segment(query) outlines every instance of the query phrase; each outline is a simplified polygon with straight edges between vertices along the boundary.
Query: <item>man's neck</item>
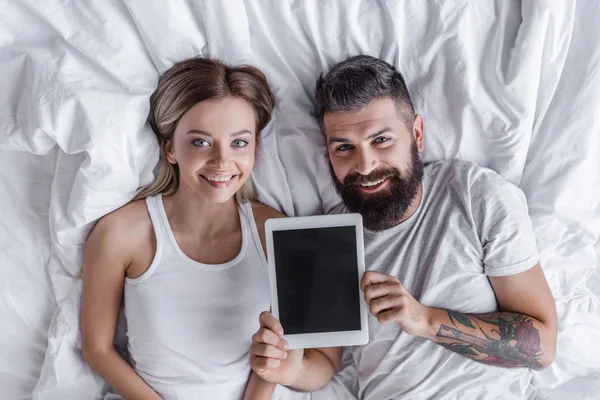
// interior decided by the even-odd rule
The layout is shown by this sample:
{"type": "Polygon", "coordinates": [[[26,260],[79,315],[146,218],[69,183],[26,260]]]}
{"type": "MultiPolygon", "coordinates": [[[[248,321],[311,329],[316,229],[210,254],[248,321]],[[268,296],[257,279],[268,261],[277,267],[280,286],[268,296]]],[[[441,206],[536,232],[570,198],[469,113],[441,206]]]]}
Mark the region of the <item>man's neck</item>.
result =
{"type": "Polygon", "coordinates": [[[417,210],[421,202],[423,193],[423,185],[422,180],[418,186],[416,194],[411,203],[400,219],[395,225],[398,225],[409,219],[417,210]]]}

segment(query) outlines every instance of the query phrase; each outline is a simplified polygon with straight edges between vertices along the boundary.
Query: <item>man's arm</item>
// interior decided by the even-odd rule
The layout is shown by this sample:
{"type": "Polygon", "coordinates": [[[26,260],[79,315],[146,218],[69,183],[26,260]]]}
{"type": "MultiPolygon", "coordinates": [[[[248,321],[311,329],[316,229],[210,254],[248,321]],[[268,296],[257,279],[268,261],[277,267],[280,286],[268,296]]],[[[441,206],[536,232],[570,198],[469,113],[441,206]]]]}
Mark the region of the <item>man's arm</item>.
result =
{"type": "Polygon", "coordinates": [[[529,270],[510,276],[489,278],[497,298],[501,312],[476,315],[469,315],[450,310],[430,309],[428,331],[424,336],[452,351],[486,364],[507,367],[527,367],[538,370],[548,366],[554,358],[556,349],[557,319],[554,301],[539,264],[529,270]]]}
{"type": "Polygon", "coordinates": [[[361,284],[370,310],[380,323],[398,323],[406,333],[421,336],[441,345],[452,351],[486,364],[507,367],[526,367],[534,369],[541,369],[549,365],[554,358],[556,348],[557,320],[555,303],[540,266],[538,264],[529,270],[510,276],[489,278],[499,304],[500,312],[475,315],[421,305],[395,277],[370,271],[366,273],[361,284]]]}

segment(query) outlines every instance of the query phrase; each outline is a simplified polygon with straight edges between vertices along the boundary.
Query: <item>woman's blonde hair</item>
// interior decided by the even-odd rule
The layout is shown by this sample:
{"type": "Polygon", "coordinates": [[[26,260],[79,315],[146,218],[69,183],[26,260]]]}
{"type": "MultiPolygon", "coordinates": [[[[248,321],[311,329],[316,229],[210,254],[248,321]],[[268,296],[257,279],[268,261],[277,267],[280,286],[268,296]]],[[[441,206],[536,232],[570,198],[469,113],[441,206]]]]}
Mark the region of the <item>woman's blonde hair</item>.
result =
{"type": "MultiPolygon", "coordinates": [[[[231,67],[215,59],[203,58],[192,58],[177,63],[164,73],[160,79],[157,88],[150,98],[150,107],[149,122],[158,139],[160,151],[160,171],[154,182],[140,189],[134,197],[133,201],[159,194],[173,194],[179,186],[179,172],[178,165],[169,163],[166,157],[168,146],[172,142],[175,129],[182,116],[191,108],[198,103],[205,100],[232,97],[245,100],[253,107],[256,119],[256,139],[258,144],[260,133],[271,119],[275,101],[265,76],[259,69],[247,65],[231,67]]],[[[250,178],[236,194],[237,202],[244,202],[254,199],[254,189],[250,178]]]]}

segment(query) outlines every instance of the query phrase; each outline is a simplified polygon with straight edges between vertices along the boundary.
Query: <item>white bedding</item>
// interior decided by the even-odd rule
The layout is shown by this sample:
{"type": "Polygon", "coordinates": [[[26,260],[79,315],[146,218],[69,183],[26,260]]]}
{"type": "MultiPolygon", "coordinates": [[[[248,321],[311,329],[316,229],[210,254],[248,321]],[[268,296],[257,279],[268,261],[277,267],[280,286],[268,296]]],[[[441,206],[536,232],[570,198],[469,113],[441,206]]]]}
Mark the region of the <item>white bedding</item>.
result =
{"type": "Polygon", "coordinates": [[[595,273],[600,248],[600,120],[595,114],[600,106],[600,5],[590,1],[549,2],[523,1],[470,2],[466,0],[435,2],[393,1],[304,1],[230,0],[226,1],[60,0],[0,0],[0,255],[0,399],[98,399],[106,388],[82,361],[79,351],[79,282],[74,278],[80,267],[82,247],[90,227],[98,218],[127,202],[140,184],[149,182],[158,153],[155,140],[146,123],[148,100],[160,74],[176,61],[198,55],[218,57],[230,63],[249,62],[264,69],[279,100],[274,120],[264,133],[255,179],[264,202],[294,216],[326,212],[339,201],[330,183],[321,134],[313,110],[314,82],[321,71],[347,56],[363,53],[381,57],[397,65],[406,77],[417,110],[425,117],[425,159],[464,158],[494,169],[526,192],[544,267],[557,301],[560,319],[558,357],[551,367],[534,375],[541,399],[590,398],[600,391],[600,316],[595,295],[600,295],[600,273],[595,273]]]}

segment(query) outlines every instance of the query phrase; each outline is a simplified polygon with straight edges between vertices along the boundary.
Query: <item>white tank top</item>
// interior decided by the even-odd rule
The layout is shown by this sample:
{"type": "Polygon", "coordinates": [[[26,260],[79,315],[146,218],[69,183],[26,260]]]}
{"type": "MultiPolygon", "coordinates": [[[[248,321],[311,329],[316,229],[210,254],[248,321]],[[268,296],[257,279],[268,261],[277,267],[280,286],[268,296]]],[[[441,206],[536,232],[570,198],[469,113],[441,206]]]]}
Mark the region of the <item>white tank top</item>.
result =
{"type": "MultiPolygon", "coordinates": [[[[147,205],[156,236],[157,249],[153,262],[144,274],[134,279],[126,278],[124,292],[124,308],[127,322],[128,349],[133,369],[165,399],[241,399],[249,374],[249,351],[252,336],[259,327],[258,318],[260,313],[270,308],[267,265],[249,201],[238,207],[242,232],[242,248],[236,258],[224,264],[202,264],[187,257],[178,246],[168,221],[161,195],[147,198],[147,205]]],[[[206,251],[219,251],[219,247],[207,248],[206,251]]]]}

